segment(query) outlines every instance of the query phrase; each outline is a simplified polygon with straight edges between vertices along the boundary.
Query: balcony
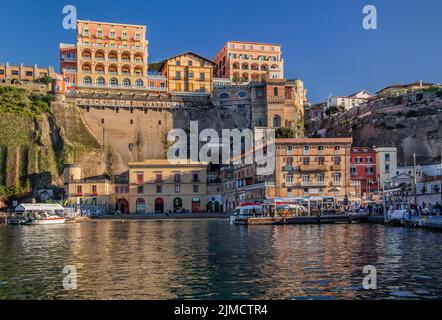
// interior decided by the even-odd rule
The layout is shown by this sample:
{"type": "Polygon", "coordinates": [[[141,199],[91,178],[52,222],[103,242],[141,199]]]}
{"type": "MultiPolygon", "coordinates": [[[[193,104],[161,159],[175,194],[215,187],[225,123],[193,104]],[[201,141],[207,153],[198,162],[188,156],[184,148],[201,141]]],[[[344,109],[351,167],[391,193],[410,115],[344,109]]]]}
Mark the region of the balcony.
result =
{"type": "Polygon", "coordinates": [[[300,171],[303,172],[310,172],[323,171],[327,171],[327,169],[325,165],[301,165],[300,167],[300,171]]]}
{"type": "Polygon", "coordinates": [[[292,165],[287,165],[282,167],[282,171],[287,172],[292,172],[296,171],[297,168],[292,165]]]}
{"type": "Polygon", "coordinates": [[[333,171],[341,171],[341,166],[340,164],[338,165],[335,164],[335,165],[330,166],[330,170],[333,171]]]}
{"type": "Polygon", "coordinates": [[[322,181],[310,181],[308,182],[301,182],[301,187],[324,187],[326,186],[326,182],[322,181]]]}

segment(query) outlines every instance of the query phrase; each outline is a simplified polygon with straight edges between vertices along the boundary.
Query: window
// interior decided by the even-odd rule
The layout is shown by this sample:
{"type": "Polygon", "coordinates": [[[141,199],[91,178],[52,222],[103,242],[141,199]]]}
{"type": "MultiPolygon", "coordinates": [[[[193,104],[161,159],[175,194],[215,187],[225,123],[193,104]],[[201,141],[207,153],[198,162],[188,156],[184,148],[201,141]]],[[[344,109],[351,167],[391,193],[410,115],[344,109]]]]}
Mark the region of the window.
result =
{"type": "Polygon", "coordinates": [[[334,163],[334,165],[339,166],[341,163],[341,158],[339,157],[334,157],[333,161],[334,163]]]}
{"type": "Polygon", "coordinates": [[[180,193],[181,191],[181,186],[179,185],[175,185],[175,193],[180,193]]]}
{"type": "Polygon", "coordinates": [[[111,78],[109,81],[110,86],[118,86],[118,80],[115,78],[111,78]]]}
{"type": "Polygon", "coordinates": [[[303,164],[304,166],[308,166],[310,161],[309,157],[304,157],[303,160],[303,164]]]}
{"type": "Polygon", "coordinates": [[[162,177],[162,173],[155,173],[155,179],[157,182],[161,182],[163,181],[162,177]]]}
{"type": "Polygon", "coordinates": [[[356,176],[356,168],[354,167],[350,167],[350,172],[351,176],[356,176]]]}
{"type": "Polygon", "coordinates": [[[188,61],[188,66],[192,66],[193,65],[193,61],[191,60],[188,61]]]}
{"type": "Polygon", "coordinates": [[[390,161],[390,155],[391,154],[387,153],[385,155],[385,160],[386,162],[390,161]]]}
{"type": "Polygon", "coordinates": [[[229,94],[227,93],[221,93],[219,96],[220,99],[228,99],[229,98],[229,94]]]}
{"type": "Polygon", "coordinates": [[[90,85],[92,84],[92,80],[91,78],[87,76],[88,77],[84,77],[83,80],[83,84],[86,85],[90,85]]]}
{"type": "Polygon", "coordinates": [[[388,173],[390,172],[390,166],[391,165],[387,164],[385,166],[385,172],[388,173]]]}
{"type": "Polygon", "coordinates": [[[26,76],[33,76],[33,72],[31,71],[26,71],[26,76]]]}
{"type": "Polygon", "coordinates": [[[130,79],[125,78],[124,80],[123,78],[122,84],[123,86],[128,87],[132,84],[131,83],[130,79]]]}
{"type": "Polygon", "coordinates": [[[137,79],[135,82],[135,86],[138,87],[143,87],[144,85],[143,81],[141,79],[137,79]]]}
{"type": "Polygon", "coordinates": [[[248,96],[247,92],[243,91],[242,91],[238,93],[238,97],[242,98],[246,98],[248,96]]]}
{"type": "Polygon", "coordinates": [[[177,182],[181,182],[181,177],[180,173],[175,173],[174,177],[174,181],[177,182]]]}
{"type": "Polygon", "coordinates": [[[197,185],[193,185],[193,193],[198,193],[199,191],[199,186],[197,185]]]}
{"type": "Polygon", "coordinates": [[[355,161],[356,159],[356,163],[362,163],[362,157],[356,157],[355,161]]]}
{"type": "Polygon", "coordinates": [[[340,150],[340,146],[339,145],[335,145],[337,146],[334,146],[334,150],[336,151],[339,151],[340,150]]]}
{"type": "Polygon", "coordinates": [[[97,186],[96,185],[92,185],[92,195],[97,195],[97,186]]]}
{"type": "Polygon", "coordinates": [[[110,38],[115,38],[115,31],[111,30],[110,33],[109,37],[110,35],[110,38]]]}
{"type": "Polygon", "coordinates": [[[96,84],[99,86],[101,86],[105,85],[105,81],[103,77],[98,77],[96,80],[96,84]]]}
{"type": "Polygon", "coordinates": [[[205,80],[205,75],[202,71],[202,73],[200,73],[200,80],[203,81],[205,80]]]}
{"type": "Polygon", "coordinates": [[[76,191],[77,195],[81,196],[82,194],[82,187],[83,186],[79,185],[77,187],[77,193],[76,191]]]}
{"type": "Polygon", "coordinates": [[[199,177],[198,173],[194,173],[193,176],[193,177],[192,181],[195,182],[199,182],[199,177]]]}
{"type": "Polygon", "coordinates": [[[366,167],[366,175],[369,176],[375,175],[374,174],[374,168],[372,167],[366,167]]]}
{"type": "Polygon", "coordinates": [[[180,66],[181,65],[180,60],[177,60],[176,62],[176,66],[180,66]]]}
{"type": "Polygon", "coordinates": [[[325,181],[325,177],[324,173],[318,173],[316,177],[318,182],[323,182],[325,181]]]}
{"type": "Polygon", "coordinates": [[[341,175],[340,173],[337,173],[333,174],[333,180],[334,184],[340,184],[341,180],[341,175]]]}
{"type": "Polygon", "coordinates": [[[139,33],[135,33],[135,38],[136,40],[140,40],[140,38],[141,38],[139,33]]]}
{"type": "Polygon", "coordinates": [[[373,160],[371,156],[367,156],[369,157],[366,157],[366,163],[373,163],[373,160]]]}
{"type": "Polygon", "coordinates": [[[278,89],[276,86],[274,89],[274,96],[278,96],[278,89]]]}
{"type": "Polygon", "coordinates": [[[136,173],[136,175],[137,183],[140,184],[144,183],[144,174],[145,173],[140,172],[136,173]]]}
{"type": "Polygon", "coordinates": [[[157,185],[156,188],[156,193],[162,193],[162,186],[161,185],[157,185]]]}
{"type": "Polygon", "coordinates": [[[176,75],[175,78],[176,80],[180,80],[181,78],[181,72],[180,71],[176,71],[176,75]]]}
{"type": "Polygon", "coordinates": [[[303,183],[308,182],[309,182],[309,175],[308,174],[304,174],[303,176],[302,174],[302,182],[305,182],[303,183]]]}
{"type": "Polygon", "coordinates": [[[318,157],[317,161],[318,163],[318,165],[324,165],[325,161],[325,158],[323,157],[318,157]]]}
{"type": "Polygon", "coordinates": [[[137,186],[137,193],[140,194],[144,193],[144,187],[142,186],[137,186]]]}

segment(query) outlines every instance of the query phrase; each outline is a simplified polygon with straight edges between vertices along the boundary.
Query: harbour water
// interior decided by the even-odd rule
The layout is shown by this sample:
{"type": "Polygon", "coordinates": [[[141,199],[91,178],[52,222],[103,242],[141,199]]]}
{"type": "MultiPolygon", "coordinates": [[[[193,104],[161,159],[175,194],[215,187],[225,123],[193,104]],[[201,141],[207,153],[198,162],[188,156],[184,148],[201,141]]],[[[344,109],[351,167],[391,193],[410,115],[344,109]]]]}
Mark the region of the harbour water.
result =
{"type": "Polygon", "coordinates": [[[265,226],[234,226],[223,220],[151,220],[145,221],[94,221],[78,224],[43,226],[0,226],[0,299],[375,299],[442,298],[441,232],[421,229],[387,228],[381,225],[357,224],[265,226]],[[367,291],[363,287],[363,268],[368,264],[377,268],[377,289],[367,291]],[[62,285],[64,276],[63,269],[67,264],[77,269],[77,289],[64,290],[62,285]]]}

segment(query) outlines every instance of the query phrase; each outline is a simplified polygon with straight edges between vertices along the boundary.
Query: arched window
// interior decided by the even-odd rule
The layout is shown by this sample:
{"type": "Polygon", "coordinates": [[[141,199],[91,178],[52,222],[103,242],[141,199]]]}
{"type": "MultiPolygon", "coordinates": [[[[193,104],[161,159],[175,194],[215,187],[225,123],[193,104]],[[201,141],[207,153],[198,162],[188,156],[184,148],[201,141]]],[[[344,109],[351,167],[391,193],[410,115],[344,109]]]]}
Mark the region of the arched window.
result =
{"type": "Polygon", "coordinates": [[[274,87],[274,96],[278,96],[278,88],[276,87],[274,87]]]}
{"type": "Polygon", "coordinates": [[[141,79],[137,79],[135,82],[135,86],[138,87],[143,87],[144,85],[143,81],[141,79]]]}
{"type": "Polygon", "coordinates": [[[86,85],[90,85],[92,84],[92,80],[91,77],[87,76],[83,78],[83,84],[86,85]]]}
{"type": "Polygon", "coordinates": [[[248,96],[247,92],[243,91],[242,91],[238,93],[238,97],[243,98],[247,97],[248,96]]]}
{"type": "Polygon", "coordinates": [[[274,128],[278,128],[281,127],[281,117],[279,115],[275,115],[273,118],[273,126],[274,128]]]}
{"type": "Polygon", "coordinates": [[[127,87],[131,85],[131,83],[130,79],[126,78],[124,80],[123,78],[122,85],[126,87],[127,87]]]}
{"type": "Polygon", "coordinates": [[[118,86],[118,80],[115,78],[111,78],[109,81],[110,86],[118,86]]]}
{"type": "Polygon", "coordinates": [[[221,93],[219,96],[220,99],[228,99],[229,98],[229,94],[224,92],[225,93],[221,93]]]}
{"type": "Polygon", "coordinates": [[[182,205],[182,199],[178,197],[176,198],[174,198],[173,203],[173,208],[174,212],[181,211],[183,206],[182,205]]]}
{"type": "Polygon", "coordinates": [[[141,198],[138,198],[136,201],[136,213],[143,214],[145,213],[145,200],[141,198]]]}
{"type": "Polygon", "coordinates": [[[102,77],[98,77],[96,80],[96,85],[102,86],[105,85],[105,79],[102,77]]]}

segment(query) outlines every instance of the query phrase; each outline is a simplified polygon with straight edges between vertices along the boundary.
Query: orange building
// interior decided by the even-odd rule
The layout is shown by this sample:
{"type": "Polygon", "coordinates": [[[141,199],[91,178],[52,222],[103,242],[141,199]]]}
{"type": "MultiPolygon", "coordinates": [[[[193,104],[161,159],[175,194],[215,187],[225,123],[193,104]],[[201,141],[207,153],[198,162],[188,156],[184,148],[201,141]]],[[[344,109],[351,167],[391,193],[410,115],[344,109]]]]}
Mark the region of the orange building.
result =
{"type": "Polygon", "coordinates": [[[280,45],[264,43],[233,41],[228,41],[216,55],[214,60],[216,64],[215,76],[219,78],[228,78],[235,82],[247,82],[251,80],[260,80],[270,71],[274,72],[275,77],[280,78],[284,78],[283,60],[281,56],[281,49],[280,45]]]}
{"type": "Polygon", "coordinates": [[[147,80],[148,43],[146,39],[146,26],[102,22],[86,21],[78,20],[77,25],[77,84],[80,90],[92,87],[104,87],[110,89],[115,88],[146,90],[147,80]]]}
{"type": "Polygon", "coordinates": [[[8,63],[4,64],[0,64],[0,79],[15,80],[22,80],[33,81],[47,76],[50,77],[54,77],[55,73],[53,67],[49,66],[48,68],[41,68],[36,65],[32,66],[27,66],[22,64],[18,65],[11,65],[8,63]]]}

